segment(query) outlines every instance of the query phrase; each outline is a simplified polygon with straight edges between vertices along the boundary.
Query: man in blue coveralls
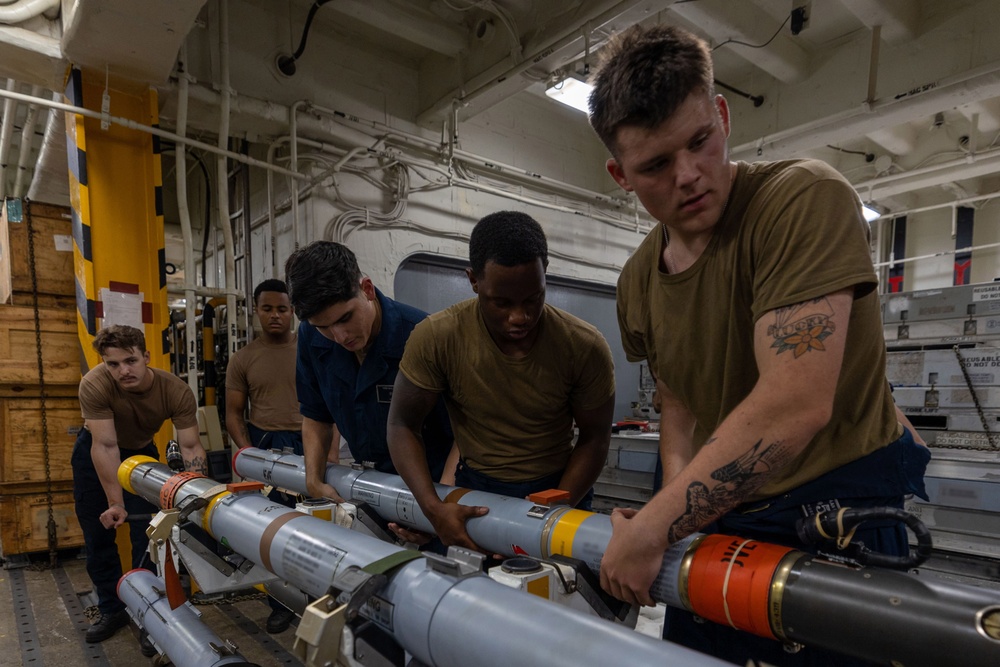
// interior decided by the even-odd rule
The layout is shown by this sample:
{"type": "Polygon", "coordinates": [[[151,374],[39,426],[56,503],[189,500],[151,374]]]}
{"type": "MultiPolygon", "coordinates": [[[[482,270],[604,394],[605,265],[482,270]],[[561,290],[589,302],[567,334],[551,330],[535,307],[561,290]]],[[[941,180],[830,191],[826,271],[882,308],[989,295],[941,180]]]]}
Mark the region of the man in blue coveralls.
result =
{"type": "MultiPolygon", "coordinates": [[[[333,429],[339,428],[355,461],[369,463],[378,471],[396,474],[387,446],[386,425],[393,387],[406,341],[416,324],[428,316],[425,312],[385,297],[361,271],[354,253],[343,244],[318,240],[294,252],[286,262],[286,279],[292,304],[299,319],[296,384],[300,406],[307,489],[311,497],[326,497],[341,503],[342,499],[324,479],[333,429]]],[[[445,484],[454,484],[455,461],[448,461],[454,439],[444,402],[440,401],[424,424],[422,435],[431,476],[445,484]]],[[[337,461],[337,452],[328,460],[337,461]]]]}

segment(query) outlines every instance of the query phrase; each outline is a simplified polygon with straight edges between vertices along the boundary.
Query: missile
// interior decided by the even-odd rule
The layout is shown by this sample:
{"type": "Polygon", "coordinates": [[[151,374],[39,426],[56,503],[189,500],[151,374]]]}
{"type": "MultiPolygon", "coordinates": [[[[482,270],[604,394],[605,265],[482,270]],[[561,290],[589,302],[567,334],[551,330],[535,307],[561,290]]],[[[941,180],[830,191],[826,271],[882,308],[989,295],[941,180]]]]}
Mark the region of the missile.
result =
{"type": "MultiPolygon", "coordinates": [[[[165,509],[192,508],[187,518],[200,524],[214,539],[309,594],[321,598],[335,588],[339,603],[350,590],[361,593],[345,604],[393,637],[409,654],[431,667],[507,667],[512,664],[537,664],[541,655],[552,667],[576,667],[589,664],[619,664],[625,656],[630,665],[685,665],[721,667],[726,663],[686,648],[657,640],[612,623],[503,586],[470,566],[463,571],[458,561],[402,548],[272,502],[258,492],[241,491],[238,485],[224,486],[194,472],[176,473],[150,457],[135,456],[122,463],[117,474],[122,487],[165,509]],[[370,588],[358,579],[379,584],[370,588]]],[[[312,627],[312,619],[303,618],[297,636],[304,637],[312,627]]],[[[317,642],[309,644],[316,649],[324,648],[317,642]]]]}
{"type": "Polygon", "coordinates": [[[135,568],[121,577],[117,586],[118,596],[125,604],[131,617],[147,632],[152,643],[160,652],[165,654],[176,667],[259,667],[239,654],[231,643],[221,641],[200,619],[200,615],[189,602],[172,609],[164,591],[165,583],[149,570],[135,568]]]}
{"type": "MultiPolygon", "coordinates": [[[[901,571],[841,564],[786,547],[733,536],[694,534],[671,546],[664,555],[663,566],[650,591],[653,599],[721,624],[792,645],[817,646],[883,664],[930,667],[951,663],[959,646],[963,665],[989,667],[1000,665],[1000,593],[901,571]]],[[[559,555],[580,559],[596,573],[612,533],[610,517],[563,506],[545,507],[526,500],[437,484],[437,492],[442,501],[489,508],[489,514],[467,520],[468,535],[485,550],[508,555],[526,554],[544,559],[559,555]]],[[[432,534],[433,527],[399,476],[329,464],[325,479],[343,498],[367,502],[383,519],[432,534]]],[[[306,494],[304,460],[301,456],[246,447],[235,454],[233,468],[240,476],[306,494]]]]}

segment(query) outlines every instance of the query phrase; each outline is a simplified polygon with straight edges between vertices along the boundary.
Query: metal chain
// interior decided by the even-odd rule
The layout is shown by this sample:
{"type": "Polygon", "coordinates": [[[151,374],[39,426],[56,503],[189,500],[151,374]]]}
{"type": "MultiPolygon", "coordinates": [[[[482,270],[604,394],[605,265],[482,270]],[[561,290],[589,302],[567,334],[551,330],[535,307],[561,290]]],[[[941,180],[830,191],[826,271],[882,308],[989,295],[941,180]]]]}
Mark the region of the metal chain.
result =
{"type": "Polygon", "coordinates": [[[943,445],[935,443],[934,448],[967,450],[982,451],[994,451],[998,449],[994,433],[990,431],[988,423],[977,394],[968,371],[966,361],[962,355],[959,346],[955,345],[953,350],[958,360],[964,379],[969,390],[986,436],[988,447],[965,445],[943,445]]]}
{"type": "Polygon", "coordinates": [[[27,227],[29,264],[32,289],[32,296],[38,377],[40,394],[40,411],[46,491],[47,513],[47,536],[49,552],[49,567],[55,567],[57,563],[57,535],[53,509],[53,496],[50,461],[47,416],[46,393],[41,335],[41,328],[38,297],[38,283],[31,208],[31,200],[24,199],[24,211],[27,227]]]}

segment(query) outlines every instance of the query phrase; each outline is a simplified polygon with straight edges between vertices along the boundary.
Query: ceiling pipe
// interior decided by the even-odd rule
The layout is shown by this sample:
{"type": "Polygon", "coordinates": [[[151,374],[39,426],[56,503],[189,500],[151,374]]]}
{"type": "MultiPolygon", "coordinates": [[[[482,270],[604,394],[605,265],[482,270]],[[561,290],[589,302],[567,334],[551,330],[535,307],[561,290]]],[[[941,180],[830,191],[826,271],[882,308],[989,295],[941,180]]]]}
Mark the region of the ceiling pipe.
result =
{"type": "Polygon", "coordinates": [[[926,117],[942,110],[969,103],[1000,96],[1000,63],[994,62],[988,65],[970,70],[960,75],[929,83],[912,93],[907,93],[892,99],[877,100],[871,104],[863,104],[824,118],[778,132],[731,148],[731,155],[734,160],[782,159],[827,145],[835,145],[870,133],[886,126],[896,125],[926,117]]]}
{"type": "MultiPolygon", "coordinates": [[[[228,333],[227,338],[230,359],[238,351],[237,299],[234,240],[230,215],[227,159],[230,121],[230,98],[232,91],[230,84],[229,47],[229,23],[228,0],[219,0],[219,33],[220,47],[221,101],[217,159],[217,181],[218,223],[222,228],[224,241],[225,257],[226,317],[228,333]]],[[[245,304],[249,313],[249,304],[245,304]]]]}
{"type": "MultiPolygon", "coordinates": [[[[197,270],[194,258],[194,243],[188,201],[187,178],[187,149],[182,143],[175,146],[175,174],[178,214],[183,240],[185,315],[186,367],[188,384],[195,397],[199,397],[196,307],[196,295],[194,287],[197,283],[197,270]]],[[[176,128],[178,135],[185,136],[187,128],[189,75],[187,71],[187,48],[185,39],[181,45],[178,58],[177,69],[179,80],[178,106],[176,128]]]]}
{"type": "Polygon", "coordinates": [[[455,103],[466,106],[504,82],[534,67],[541,61],[578,41],[583,41],[582,30],[591,23],[595,29],[600,27],[641,3],[641,0],[624,0],[616,2],[609,0],[602,0],[582,17],[557,33],[552,39],[533,49],[517,64],[497,74],[491,72],[496,68],[490,68],[486,72],[475,77],[440,99],[419,115],[418,122],[422,124],[449,111],[455,103]]]}
{"type": "Polygon", "coordinates": [[[973,155],[969,155],[935,165],[889,175],[854,184],[855,189],[862,194],[865,201],[875,201],[918,190],[943,184],[992,174],[1000,171],[1000,148],[973,155]]]}
{"type": "Polygon", "coordinates": [[[61,0],[19,0],[18,2],[0,7],[0,23],[13,24],[20,23],[40,15],[57,10],[60,6],[61,0]]]}
{"type": "MultiPolygon", "coordinates": [[[[18,149],[18,162],[14,188],[12,192],[15,197],[23,197],[27,189],[27,181],[28,165],[30,164],[35,130],[39,108],[39,104],[30,104],[27,110],[22,129],[21,138],[18,149]]],[[[31,88],[31,96],[36,99],[42,92],[42,86],[36,85],[31,88]]]]}
{"type": "Polygon", "coordinates": [[[0,97],[60,110],[99,120],[104,120],[127,128],[157,136],[173,142],[182,144],[214,154],[220,154],[237,161],[301,180],[309,177],[291,171],[239,153],[227,150],[220,150],[217,146],[180,136],[175,133],[139,123],[127,118],[106,115],[89,109],[55,101],[0,89],[0,97]]]}
{"type": "MultiPolygon", "coordinates": [[[[12,98],[8,97],[4,99],[2,123],[0,127],[0,200],[6,197],[6,170],[13,133],[16,107],[16,101],[12,98]]],[[[16,91],[17,83],[13,78],[7,80],[6,89],[7,93],[16,91]]]]}
{"type": "MultiPolygon", "coordinates": [[[[66,174],[68,169],[66,159],[64,114],[54,109],[49,109],[46,125],[34,172],[27,193],[28,199],[50,203],[69,205],[70,199],[69,186],[66,174]]],[[[55,102],[62,98],[62,93],[52,92],[52,98],[55,102]]]]}

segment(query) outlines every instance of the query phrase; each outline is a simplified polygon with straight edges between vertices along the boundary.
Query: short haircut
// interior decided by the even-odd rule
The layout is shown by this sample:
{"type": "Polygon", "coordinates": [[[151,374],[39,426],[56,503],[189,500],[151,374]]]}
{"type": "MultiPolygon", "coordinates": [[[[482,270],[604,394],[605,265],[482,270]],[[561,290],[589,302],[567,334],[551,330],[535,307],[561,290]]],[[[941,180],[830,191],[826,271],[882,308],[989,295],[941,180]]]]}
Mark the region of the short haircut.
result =
{"type": "Polygon", "coordinates": [[[116,348],[124,350],[138,349],[140,353],[146,353],[146,345],[143,330],[127,325],[110,325],[98,331],[92,343],[93,348],[103,357],[109,348],[116,348]]]}
{"type": "Polygon", "coordinates": [[[309,244],[295,251],[287,260],[285,266],[287,285],[291,303],[299,320],[307,320],[333,305],[350,300],[359,293],[362,274],[355,255],[350,249],[339,243],[321,240],[309,244]]]}
{"type": "Polygon", "coordinates": [[[284,281],[277,279],[267,279],[257,285],[253,293],[253,302],[256,306],[259,297],[261,293],[267,291],[287,294],[288,290],[284,281]]]}
{"type": "Polygon", "coordinates": [[[614,36],[602,50],[599,66],[592,79],[594,89],[589,98],[590,124],[613,156],[617,156],[617,133],[621,126],[634,126],[653,130],[672,116],[692,92],[700,91],[711,97],[714,93],[714,78],[711,52],[706,42],[689,32],[678,27],[661,25],[646,27],[635,25],[614,36]]]}
{"type": "Polygon", "coordinates": [[[473,273],[477,276],[482,276],[487,262],[492,261],[502,266],[508,267],[519,266],[541,258],[544,268],[548,265],[547,240],[540,224],[527,214],[514,211],[500,211],[486,216],[477,223],[472,232],[469,245],[470,263],[473,273]]]}

